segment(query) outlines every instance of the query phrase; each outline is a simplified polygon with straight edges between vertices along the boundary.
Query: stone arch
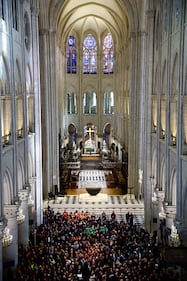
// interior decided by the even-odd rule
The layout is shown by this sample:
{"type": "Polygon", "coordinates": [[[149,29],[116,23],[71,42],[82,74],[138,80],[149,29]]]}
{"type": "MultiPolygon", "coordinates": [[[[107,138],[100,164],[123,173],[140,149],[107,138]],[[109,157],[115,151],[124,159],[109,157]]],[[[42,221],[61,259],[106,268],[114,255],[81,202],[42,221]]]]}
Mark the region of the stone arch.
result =
{"type": "Polygon", "coordinates": [[[173,92],[170,94],[174,95],[178,94],[179,88],[179,84],[178,69],[179,65],[178,64],[178,53],[175,54],[172,70],[171,81],[172,88],[171,86],[171,90],[173,92]]]}
{"type": "Polygon", "coordinates": [[[4,81],[4,86],[5,86],[4,90],[4,94],[10,94],[10,73],[7,61],[4,55],[1,56],[2,66],[2,81],[4,81]]]}
{"type": "Polygon", "coordinates": [[[32,179],[32,178],[34,174],[34,171],[33,173],[34,169],[33,160],[32,155],[30,152],[28,155],[28,179],[32,179]]]}
{"type": "Polygon", "coordinates": [[[15,86],[16,94],[22,94],[22,86],[21,71],[20,64],[17,58],[16,60],[16,64],[15,79],[15,86]]]}
{"type": "Polygon", "coordinates": [[[24,171],[23,164],[21,160],[19,160],[18,165],[18,170],[17,168],[18,176],[18,190],[22,190],[24,187],[25,182],[24,179],[24,171]]]}
{"type": "Polygon", "coordinates": [[[161,162],[160,175],[160,189],[163,191],[165,191],[166,177],[166,161],[164,156],[161,162]]]}
{"type": "Polygon", "coordinates": [[[68,127],[68,137],[69,141],[68,141],[70,148],[71,146],[72,148],[73,144],[76,144],[77,130],[75,124],[71,123],[70,123],[68,127]]]}
{"type": "Polygon", "coordinates": [[[31,65],[27,64],[26,71],[26,93],[29,94],[32,90],[33,86],[32,77],[30,66],[31,65]]]}
{"type": "Polygon", "coordinates": [[[106,123],[104,126],[103,131],[103,141],[105,141],[108,149],[111,147],[112,141],[112,127],[110,123],[106,123]]]}
{"type": "Polygon", "coordinates": [[[162,95],[166,95],[166,80],[167,82],[166,76],[167,72],[166,74],[166,60],[165,60],[163,65],[162,74],[162,82],[161,93],[162,95]]]}
{"type": "Polygon", "coordinates": [[[173,168],[171,173],[170,180],[170,190],[169,194],[171,194],[171,200],[170,198],[171,202],[171,205],[176,206],[176,170],[177,169],[173,168]]]}
{"type": "Polygon", "coordinates": [[[13,183],[10,171],[7,169],[6,169],[3,179],[3,183],[2,194],[3,200],[2,200],[4,205],[11,205],[13,198],[13,183]]]}

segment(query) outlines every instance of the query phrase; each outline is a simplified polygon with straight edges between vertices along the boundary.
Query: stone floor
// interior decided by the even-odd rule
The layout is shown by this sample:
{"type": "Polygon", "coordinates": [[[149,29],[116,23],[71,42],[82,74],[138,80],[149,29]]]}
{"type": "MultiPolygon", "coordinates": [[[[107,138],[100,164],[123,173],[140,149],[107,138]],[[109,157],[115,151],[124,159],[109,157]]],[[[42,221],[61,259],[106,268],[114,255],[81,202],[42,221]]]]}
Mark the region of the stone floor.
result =
{"type": "Polygon", "coordinates": [[[69,212],[74,212],[75,210],[82,211],[87,211],[99,215],[103,213],[101,212],[105,212],[107,216],[110,216],[113,211],[115,212],[118,221],[123,220],[125,221],[125,217],[127,212],[128,212],[134,215],[134,222],[139,225],[143,226],[144,222],[144,206],[143,201],[138,201],[135,199],[125,195],[111,195],[100,193],[94,196],[90,195],[87,193],[81,193],[78,195],[72,195],[58,196],[54,199],[50,200],[45,200],[43,204],[44,210],[48,205],[56,211],[63,212],[61,211],[65,210],[69,212]]]}

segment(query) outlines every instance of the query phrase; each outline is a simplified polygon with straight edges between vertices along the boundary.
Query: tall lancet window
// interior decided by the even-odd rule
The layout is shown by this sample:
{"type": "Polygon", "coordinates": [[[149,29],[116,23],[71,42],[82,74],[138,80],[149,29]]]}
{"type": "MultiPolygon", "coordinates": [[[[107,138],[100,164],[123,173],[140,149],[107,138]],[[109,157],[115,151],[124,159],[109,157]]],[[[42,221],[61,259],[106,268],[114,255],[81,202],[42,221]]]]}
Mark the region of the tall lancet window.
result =
{"type": "Polygon", "coordinates": [[[96,107],[97,103],[96,94],[95,92],[91,93],[84,92],[86,93],[84,93],[83,102],[83,113],[86,114],[96,114],[96,107]]]}
{"type": "Polygon", "coordinates": [[[104,114],[113,114],[114,112],[114,93],[112,92],[105,92],[104,95],[104,114]]]}
{"type": "Polygon", "coordinates": [[[104,74],[113,73],[114,69],[114,50],[113,41],[112,37],[110,33],[109,33],[105,36],[103,44],[103,72],[104,74]]]}
{"type": "Polygon", "coordinates": [[[94,91],[91,95],[91,101],[90,99],[91,105],[91,114],[96,114],[96,94],[94,91]]]}
{"type": "Polygon", "coordinates": [[[76,94],[72,92],[73,93],[68,93],[67,96],[67,110],[68,114],[76,114],[77,112],[76,98],[76,94]]]}
{"type": "Polygon", "coordinates": [[[66,52],[67,64],[67,73],[76,73],[77,69],[76,68],[76,41],[75,37],[71,34],[68,39],[66,52]]]}
{"type": "Polygon", "coordinates": [[[83,46],[83,73],[88,74],[96,74],[97,72],[97,44],[95,38],[93,37],[94,36],[90,34],[84,39],[83,46]]]}

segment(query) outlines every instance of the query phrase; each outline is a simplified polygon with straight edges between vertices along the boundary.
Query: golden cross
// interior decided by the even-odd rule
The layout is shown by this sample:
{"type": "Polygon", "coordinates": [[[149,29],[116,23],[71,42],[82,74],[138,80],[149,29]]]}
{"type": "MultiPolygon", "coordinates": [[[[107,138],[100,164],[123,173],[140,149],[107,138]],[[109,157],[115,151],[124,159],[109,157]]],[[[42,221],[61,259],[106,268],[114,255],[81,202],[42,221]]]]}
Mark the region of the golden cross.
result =
{"type": "Polygon", "coordinates": [[[88,133],[89,137],[90,140],[91,138],[91,133],[96,131],[93,129],[93,131],[90,127],[86,132],[88,133]]]}

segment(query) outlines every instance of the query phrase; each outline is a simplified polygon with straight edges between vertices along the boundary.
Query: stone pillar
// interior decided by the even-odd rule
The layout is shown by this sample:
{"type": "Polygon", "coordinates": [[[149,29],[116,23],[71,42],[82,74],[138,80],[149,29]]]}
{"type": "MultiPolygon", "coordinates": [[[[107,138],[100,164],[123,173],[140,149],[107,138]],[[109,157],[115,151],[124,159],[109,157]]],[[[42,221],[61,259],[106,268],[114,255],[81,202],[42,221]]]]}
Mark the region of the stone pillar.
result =
{"type": "Polygon", "coordinates": [[[52,184],[53,188],[56,184],[58,187],[59,181],[59,141],[58,136],[59,132],[58,117],[58,100],[56,86],[56,31],[55,29],[50,31],[49,38],[50,54],[50,86],[51,106],[51,110],[52,130],[51,147],[51,162],[52,180],[52,184]]]}
{"type": "Polygon", "coordinates": [[[142,74],[141,78],[145,80],[146,85],[141,86],[143,87],[142,91],[145,91],[145,94],[141,105],[142,111],[142,115],[145,119],[142,124],[145,127],[141,127],[141,133],[145,136],[142,136],[142,141],[145,141],[142,145],[144,149],[141,153],[141,160],[140,164],[144,166],[139,166],[142,171],[143,169],[143,187],[144,209],[144,225],[146,230],[151,231],[152,221],[153,220],[152,215],[152,190],[151,185],[150,178],[152,174],[152,157],[151,146],[152,148],[151,139],[151,99],[152,95],[153,73],[153,67],[154,69],[153,60],[154,55],[153,52],[153,45],[154,39],[153,41],[154,31],[154,11],[155,10],[151,9],[146,11],[147,27],[146,25],[148,37],[143,34],[141,35],[143,36],[142,41],[146,40],[147,41],[142,43],[145,50],[144,58],[146,65],[144,71],[142,74]]]}
{"type": "Polygon", "coordinates": [[[3,262],[11,262],[12,260],[13,266],[14,267],[16,267],[18,263],[18,228],[17,219],[18,205],[5,205],[4,208],[4,213],[7,220],[7,228],[9,229],[10,233],[13,237],[13,241],[12,241],[11,245],[5,246],[3,249],[3,262]]]}
{"type": "Polygon", "coordinates": [[[134,33],[131,33],[131,44],[133,47],[131,53],[131,68],[132,68],[130,80],[131,82],[130,89],[131,87],[130,98],[130,102],[129,106],[130,110],[129,109],[130,114],[129,119],[129,128],[132,128],[129,132],[129,136],[128,157],[128,194],[130,194],[134,193],[135,185],[137,188],[138,184],[138,160],[137,162],[138,156],[138,138],[139,126],[138,128],[139,120],[139,98],[136,93],[137,93],[136,84],[137,79],[136,75],[137,71],[136,72],[137,64],[137,35],[134,31],[134,33]]]}
{"type": "Polygon", "coordinates": [[[19,209],[18,218],[18,240],[19,244],[27,245],[29,241],[29,227],[28,210],[28,202],[29,190],[28,190],[25,189],[18,192],[19,199],[21,200],[21,204],[19,209]]]}
{"type": "MultiPolygon", "coordinates": [[[[42,197],[43,190],[42,185],[42,153],[41,120],[41,104],[40,81],[40,70],[39,49],[39,45],[38,22],[38,11],[37,7],[33,5],[31,9],[31,16],[32,32],[33,30],[32,37],[33,57],[33,76],[34,86],[35,106],[35,110],[34,114],[35,118],[35,175],[37,180],[36,181],[35,192],[36,194],[34,200],[35,200],[36,208],[36,222],[39,226],[41,224],[43,219],[43,215],[41,211],[42,209],[43,198],[42,197]]],[[[35,5],[37,5],[39,1],[36,1],[35,5]]],[[[45,108],[45,104],[42,108],[42,109],[45,108]]]]}

